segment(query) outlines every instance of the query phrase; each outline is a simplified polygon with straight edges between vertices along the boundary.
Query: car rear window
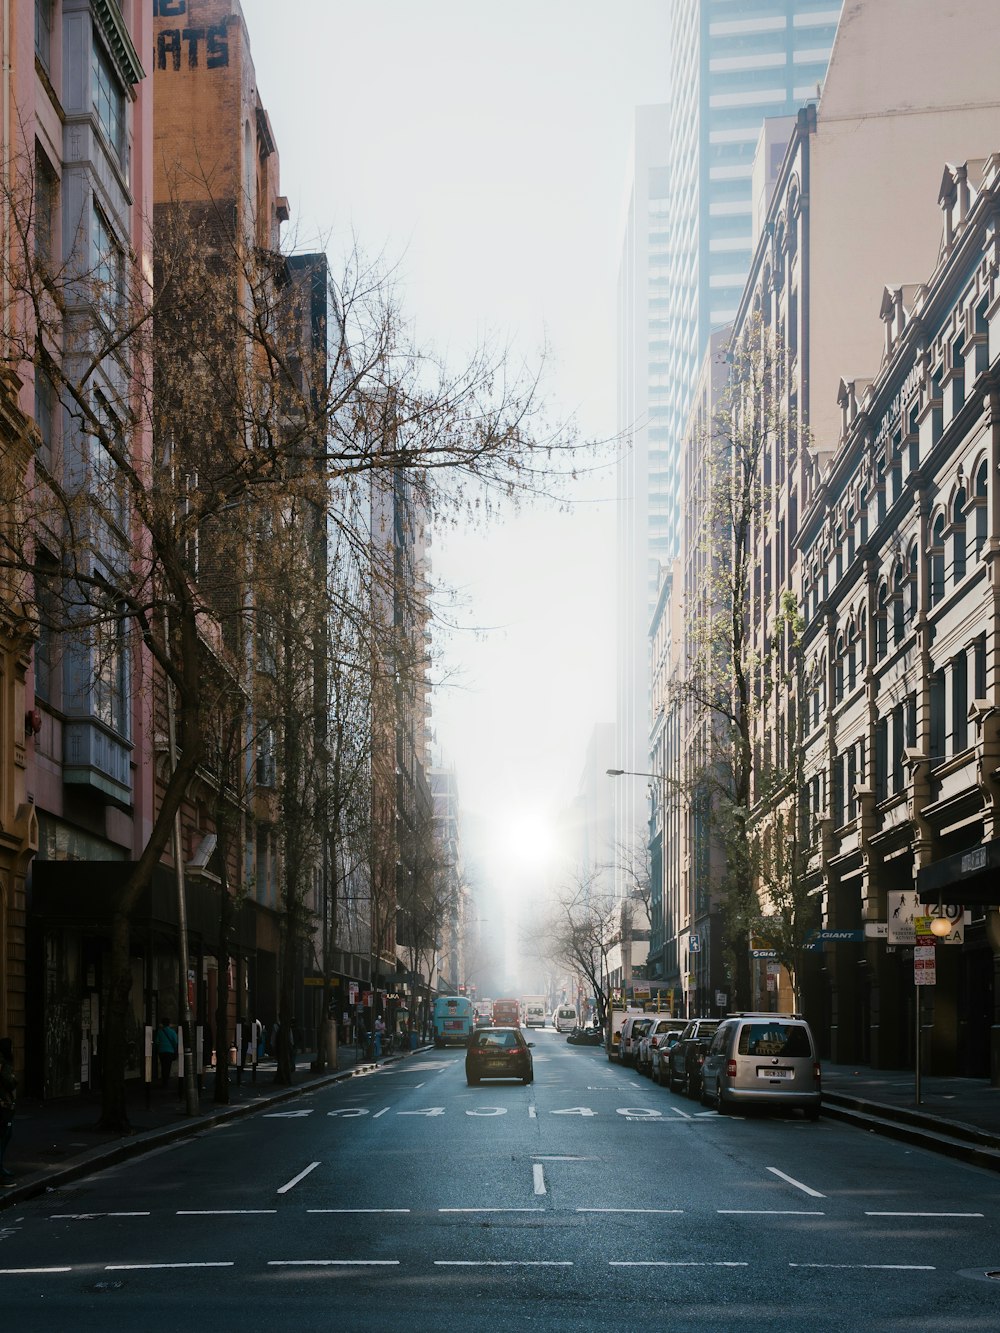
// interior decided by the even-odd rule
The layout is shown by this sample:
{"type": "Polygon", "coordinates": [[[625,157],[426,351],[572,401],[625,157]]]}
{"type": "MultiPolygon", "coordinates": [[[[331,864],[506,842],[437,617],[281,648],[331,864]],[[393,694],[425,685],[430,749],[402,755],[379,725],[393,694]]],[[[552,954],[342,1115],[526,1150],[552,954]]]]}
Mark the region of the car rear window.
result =
{"type": "Polygon", "coordinates": [[[509,1049],[520,1045],[522,1041],[518,1033],[506,1031],[483,1031],[476,1037],[476,1044],[481,1047],[489,1047],[509,1049]]]}
{"type": "Polygon", "coordinates": [[[798,1024],[768,1023],[745,1024],[741,1029],[738,1048],[738,1054],[762,1057],[809,1057],[812,1053],[810,1040],[806,1028],[798,1024]]]}

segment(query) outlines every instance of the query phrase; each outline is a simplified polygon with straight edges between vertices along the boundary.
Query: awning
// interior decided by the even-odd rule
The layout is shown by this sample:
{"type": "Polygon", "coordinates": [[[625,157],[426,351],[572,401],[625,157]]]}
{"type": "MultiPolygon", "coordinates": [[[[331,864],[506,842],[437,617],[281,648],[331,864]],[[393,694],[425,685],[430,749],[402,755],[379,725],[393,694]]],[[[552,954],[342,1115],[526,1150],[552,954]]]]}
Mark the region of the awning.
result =
{"type": "Polygon", "coordinates": [[[941,859],[917,872],[917,895],[923,904],[950,903],[965,906],[1000,906],[1000,838],[941,859]]]}

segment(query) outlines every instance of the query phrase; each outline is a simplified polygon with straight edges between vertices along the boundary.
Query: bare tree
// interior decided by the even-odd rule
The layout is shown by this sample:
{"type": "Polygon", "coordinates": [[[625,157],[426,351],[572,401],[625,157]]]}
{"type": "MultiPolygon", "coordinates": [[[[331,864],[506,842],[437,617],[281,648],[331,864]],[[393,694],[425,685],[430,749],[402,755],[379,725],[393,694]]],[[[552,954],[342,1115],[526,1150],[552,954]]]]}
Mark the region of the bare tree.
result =
{"type": "MultiPolygon", "coordinates": [[[[33,163],[25,160],[1,187],[12,235],[0,261],[16,315],[1,355],[11,371],[36,377],[64,430],[41,444],[26,486],[6,476],[5,510],[20,520],[0,535],[0,561],[9,579],[33,579],[35,610],[86,674],[112,732],[130,691],[148,692],[158,730],[165,685],[173,690],[180,741],[173,764],[159,767],[153,826],[112,908],[109,988],[103,1035],[103,1125],[126,1127],[125,1082],[131,916],[171,838],[174,821],[205,758],[213,718],[242,674],[260,559],[255,523],[261,504],[272,514],[310,506],[326,514],[326,525],[380,564],[370,530],[356,522],[372,486],[407,477],[437,515],[481,514],[499,497],[545,490],[565,435],[549,433],[541,417],[537,375],[513,373],[504,349],[482,348],[457,372],[413,346],[387,277],[352,256],[329,298],[335,317],[320,355],[303,346],[295,315],[280,298],[289,271],[286,256],[249,245],[224,207],[163,204],[150,224],[153,255],[86,251],[80,244],[56,272],[33,242],[33,163]]],[[[370,589],[363,589],[359,614],[371,605],[370,589]]]]}
{"type": "Polygon", "coordinates": [[[558,897],[545,933],[549,944],[549,956],[553,964],[570,971],[585,979],[593,994],[599,1023],[606,1028],[612,1000],[609,976],[609,957],[612,949],[621,937],[621,909],[611,895],[595,892],[595,880],[591,877],[571,883],[558,897]]]}

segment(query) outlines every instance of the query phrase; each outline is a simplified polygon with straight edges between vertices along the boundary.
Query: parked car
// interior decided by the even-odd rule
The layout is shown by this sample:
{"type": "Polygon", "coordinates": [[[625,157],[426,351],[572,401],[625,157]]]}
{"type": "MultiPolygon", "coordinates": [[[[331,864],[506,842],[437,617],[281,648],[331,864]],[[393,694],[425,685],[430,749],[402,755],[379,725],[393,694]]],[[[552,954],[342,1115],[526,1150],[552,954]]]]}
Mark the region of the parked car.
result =
{"type": "Polygon", "coordinates": [[[665,1042],[666,1035],[672,1031],[678,1033],[685,1027],[685,1021],[667,1016],[656,1016],[647,1031],[639,1040],[635,1064],[637,1071],[652,1077],[654,1055],[657,1055],[661,1041],[665,1042]]]}
{"type": "Polygon", "coordinates": [[[569,1032],[575,1029],[580,1023],[575,1005],[562,1004],[557,1006],[553,1013],[552,1022],[557,1032],[569,1032]]]}
{"type": "Polygon", "coordinates": [[[712,1018],[697,1018],[689,1021],[680,1038],[671,1051],[668,1084],[671,1091],[681,1090],[691,1097],[696,1097],[700,1094],[702,1068],[709,1044],[718,1029],[720,1020],[712,1018]]]}
{"type": "Polygon", "coordinates": [[[531,1052],[532,1043],[527,1042],[518,1027],[493,1027],[475,1030],[470,1037],[466,1052],[465,1065],[468,1086],[478,1085],[482,1078],[519,1078],[525,1085],[533,1081],[533,1062],[531,1052]]]}
{"type": "Polygon", "coordinates": [[[660,1040],[657,1047],[651,1054],[652,1066],[650,1072],[650,1077],[661,1086],[665,1086],[669,1081],[670,1058],[672,1050],[681,1037],[682,1029],[678,1028],[665,1033],[660,1040]]]}
{"type": "Polygon", "coordinates": [[[597,1027],[581,1027],[577,1026],[567,1037],[567,1043],[572,1044],[594,1046],[602,1045],[604,1041],[603,1029],[597,1027]]]}
{"type": "Polygon", "coordinates": [[[738,1107],[780,1107],[803,1110],[807,1118],[817,1120],[821,1109],[821,1069],[813,1036],[806,1020],[797,1014],[740,1013],[728,1016],[721,1022],[713,1038],[703,1066],[702,1104],[714,1106],[721,1114],[738,1107]]]}
{"type": "Polygon", "coordinates": [[[634,1065],[637,1053],[639,1040],[653,1023],[655,1016],[639,1013],[627,1015],[623,1023],[621,1029],[619,1048],[619,1059],[623,1065],[634,1065]]]}

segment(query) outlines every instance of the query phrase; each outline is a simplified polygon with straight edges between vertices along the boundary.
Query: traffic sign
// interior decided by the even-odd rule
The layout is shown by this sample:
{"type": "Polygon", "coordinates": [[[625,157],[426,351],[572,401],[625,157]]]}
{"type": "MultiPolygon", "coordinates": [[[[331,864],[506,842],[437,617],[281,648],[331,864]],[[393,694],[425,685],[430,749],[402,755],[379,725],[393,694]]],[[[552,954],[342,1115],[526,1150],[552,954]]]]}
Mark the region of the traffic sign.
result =
{"type": "Polygon", "coordinates": [[[700,934],[690,934],[688,948],[689,953],[697,953],[701,951],[700,934]]]}
{"type": "Polygon", "coordinates": [[[894,944],[911,945],[915,943],[916,935],[914,927],[914,919],[917,914],[922,914],[923,910],[919,897],[914,889],[907,890],[894,890],[888,893],[888,942],[894,944]]]}

